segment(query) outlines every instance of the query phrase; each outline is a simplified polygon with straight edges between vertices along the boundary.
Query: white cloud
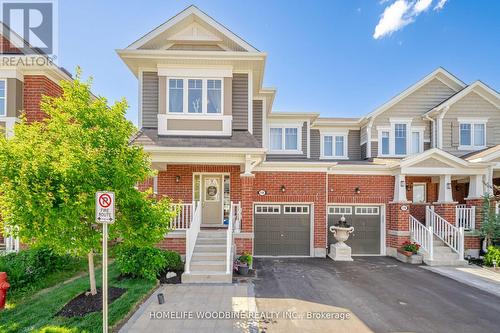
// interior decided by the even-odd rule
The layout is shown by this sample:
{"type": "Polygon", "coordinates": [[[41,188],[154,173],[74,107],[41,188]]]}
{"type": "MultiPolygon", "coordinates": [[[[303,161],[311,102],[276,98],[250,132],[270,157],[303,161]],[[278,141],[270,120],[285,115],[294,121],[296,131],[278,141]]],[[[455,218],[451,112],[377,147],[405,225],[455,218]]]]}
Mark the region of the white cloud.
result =
{"type": "Polygon", "coordinates": [[[432,2],[432,0],[419,0],[415,3],[414,8],[414,12],[417,14],[427,10],[430,6],[432,2]]]}
{"type": "Polygon", "coordinates": [[[447,2],[449,0],[439,0],[439,1],[435,7],[433,9],[437,11],[442,9],[447,2]]]}
{"type": "MultiPolygon", "coordinates": [[[[413,22],[417,16],[426,11],[430,8],[434,0],[396,0],[385,8],[378,23],[375,28],[373,36],[374,39],[378,39],[390,35],[394,32],[413,22]]],[[[441,10],[448,0],[436,0],[437,2],[433,9],[436,10],[441,10]]]]}
{"type": "Polygon", "coordinates": [[[378,39],[384,36],[389,35],[395,31],[400,29],[406,25],[412,22],[412,17],[405,18],[406,15],[410,8],[410,4],[404,0],[397,0],[397,1],[385,8],[381,18],[376,27],[372,38],[378,39]]]}

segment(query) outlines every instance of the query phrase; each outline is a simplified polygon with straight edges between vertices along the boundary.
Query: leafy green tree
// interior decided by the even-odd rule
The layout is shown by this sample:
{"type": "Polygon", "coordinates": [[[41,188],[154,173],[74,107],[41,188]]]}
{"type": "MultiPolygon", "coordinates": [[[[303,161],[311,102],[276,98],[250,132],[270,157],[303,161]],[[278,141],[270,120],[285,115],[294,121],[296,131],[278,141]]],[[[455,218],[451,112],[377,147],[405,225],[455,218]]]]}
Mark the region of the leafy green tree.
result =
{"type": "Polygon", "coordinates": [[[482,237],[484,237],[486,244],[486,246],[490,246],[494,240],[500,239],[500,215],[496,215],[495,209],[492,205],[492,201],[496,198],[489,195],[485,195],[483,199],[481,228],[480,232],[482,237]]]}
{"type": "Polygon", "coordinates": [[[78,255],[88,255],[91,293],[96,294],[93,258],[93,254],[100,251],[102,243],[101,226],[95,222],[95,192],[101,190],[115,191],[116,222],[109,227],[110,239],[120,240],[124,245],[149,246],[161,240],[168,231],[171,218],[177,213],[167,198],[158,200],[152,197],[150,192],[141,192],[135,186],[153,175],[148,156],[141,147],[130,145],[129,140],[136,130],[132,123],[125,119],[127,104],[124,99],[108,107],[106,98],[93,96],[90,89],[91,82],[81,82],[79,69],[77,77],[73,82],[62,82],[63,95],[56,98],[44,96],[40,107],[47,115],[44,121],[28,123],[24,117],[15,127],[14,137],[0,139],[0,167],[1,173],[0,196],[0,211],[5,229],[17,236],[25,243],[47,245],[61,253],[72,253],[78,255]]]}

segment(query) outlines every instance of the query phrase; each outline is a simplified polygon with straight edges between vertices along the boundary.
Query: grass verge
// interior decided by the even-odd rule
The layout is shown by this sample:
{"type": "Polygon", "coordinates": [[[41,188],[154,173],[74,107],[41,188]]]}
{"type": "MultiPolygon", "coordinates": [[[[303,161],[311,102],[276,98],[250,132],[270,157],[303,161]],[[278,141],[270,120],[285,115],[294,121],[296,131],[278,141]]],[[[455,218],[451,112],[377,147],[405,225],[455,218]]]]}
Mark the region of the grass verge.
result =
{"type": "MultiPolygon", "coordinates": [[[[91,313],[85,316],[69,318],[54,316],[65,304],[79,294],[89,289],[89,280],[87,274],[70,282],[40,293],[25,297],[14,305],[2,312],[0,318],[0,332],[10,333],[15,332],[36,332],[51,333],[102,332],[102,312],[91,313]]],[[[131,279],[117,280],[119,273],[115,265],[111,264],[109,268],[109,285],[127,289],[126,293],[109,305],[109,326],[113,326],[121,320],[156,286],[156,282],[140,279],[131,279]]],[[[97,285],[101,286],[101,270],[96,270],[97,285]]]]}

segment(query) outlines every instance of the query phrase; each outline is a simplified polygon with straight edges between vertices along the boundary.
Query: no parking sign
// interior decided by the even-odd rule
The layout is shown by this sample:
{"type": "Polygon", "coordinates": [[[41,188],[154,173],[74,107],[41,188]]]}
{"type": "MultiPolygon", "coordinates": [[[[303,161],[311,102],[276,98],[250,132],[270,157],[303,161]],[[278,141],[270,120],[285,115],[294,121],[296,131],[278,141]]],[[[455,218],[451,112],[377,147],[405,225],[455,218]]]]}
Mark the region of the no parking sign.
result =
{"type": "Polygon", "coordinates": [[[96,192],[96,222],[101,223],[113,223],[115,219],[114,200],[114,192],[96,192]]]}

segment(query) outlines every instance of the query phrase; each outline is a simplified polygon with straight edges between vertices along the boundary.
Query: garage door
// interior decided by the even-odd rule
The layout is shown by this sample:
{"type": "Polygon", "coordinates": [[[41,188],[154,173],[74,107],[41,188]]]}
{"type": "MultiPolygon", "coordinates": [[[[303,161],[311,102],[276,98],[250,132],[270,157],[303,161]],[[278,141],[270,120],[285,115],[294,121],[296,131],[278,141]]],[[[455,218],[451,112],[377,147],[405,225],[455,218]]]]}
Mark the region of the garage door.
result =
{"type": "MultiPolygon", "coordinates": [[[[365,254],[380,254],[381,252],[380,240],[381,234],[381,210],[379,206],[349,206],[328,206],[328,221],[329,227],[337,223],[343,214],[345,217],[347,222],[354,227],[354,231],[350,236],[346,244],[350,246],[352,250],[352,254],[362,255],[365,254]]],[[[328,245],[337,242],[328,228],[328,245]]]]}
{"type": "Polygon", "coordinates": [[[281,204],[257,204],[254,208],[254,254],[264,256],[290,256],[294,255],[301,256],[310,256],[310,221],[311,207],[307,205],[281,204]]]}

